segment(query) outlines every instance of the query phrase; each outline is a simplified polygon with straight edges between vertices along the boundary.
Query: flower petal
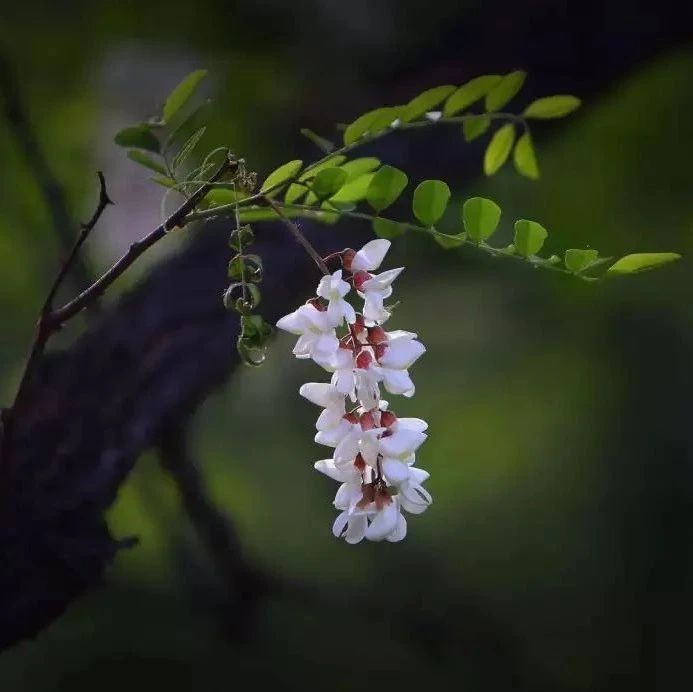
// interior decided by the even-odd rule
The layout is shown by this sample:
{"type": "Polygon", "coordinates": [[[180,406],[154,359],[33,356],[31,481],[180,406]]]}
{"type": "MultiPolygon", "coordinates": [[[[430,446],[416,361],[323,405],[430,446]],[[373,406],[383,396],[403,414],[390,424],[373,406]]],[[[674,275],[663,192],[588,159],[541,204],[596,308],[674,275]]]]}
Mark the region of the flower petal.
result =
{"type": "Polygon", "coordinates": [[[399,512],[398,505],[395,501],[391,501],[387,506],[376,514],[371,523],[366,530],[365,536],[368,540],[375,541],[380,541],[384,539],[397,528],[399,512]]]}
{"type": "Polygon", "coordinates": [[[351,264],[351,269],[353,272],[360,271],[371,271],[377,269],[382,262],[391,245],[390,241],[385,239],[376,239],[367,243],[355,254],[351,264]]]}
{"type": "Polygon", "coordinates": [[[383,472],[388,482],[393,485],[397,486],[404,482],[409,480],[410,476],[410,467],[401,461],[397,459],[387,457],[382,460],[381,464],[383,472]]]}
{"type": "Polygon", "coordinates": [[[340,397],[335,388],[328,383],[316,383],[310,382],[302,385],[299,390],[299,394],[315,405],[326,408],[335,404],[340,397]]]}
{"type": "Polygon", "coordinates": [[[389,437],[385,437],[380,440],[380,445],[382,453],[386,456],[398,458],[402,458],[411,454],[427,439],[427,434],[413,430],[402,429],[397,431],[389,437]]]}
{"type": "Polygon", "coordinates": [[[388,368],[398,370],[406,370],[427,350],[422,343],[413,339],[397,339],[390,343],[385,350],[384,354],[379,360],[381,365],[388,368]]]}
{"type": "Polygon", "coordinates": [[[423,432],[427,430],[428,426],[427,422],[422,419],[418,418],[398,418],[396,425],[396,429],[398,430],[402,429],[418,431],[419,432],[423,432]]]}
{"type": "Polygon", "coordinates": [[[315,461],[314,468],[328,477],[341,483],[346,483],[355,479],[357,475],[356,470],[352,468],[352,470],[337,467],[332,459],[324,459],[316,462],[315,461]]]}
{"type": "Polygon", "coordinates": [[[415,390],[415,386],[411,378],[406,370],[395,370],[387,368],[381,368],[383,383],[386,389],[389,393],[403,395],[409,397],[413,396],[415,390]]]}
{"type": "Polygon", "coordinates": [[[397,542],[402,540],[406,537],[407,531],[407,522],[404,516],[400,513],[398,517],[398,521],[396,527],[392,533],[386,536],[386,540],[390,542],[397,542]]]}
{"type": "Polygon", "coordinates": [[[366,515],[358,515],[352,514],[349,519],[349,525],[344,537],[347,543],[352,544],[356,544],[363,540],[366,534],[367,523],[367,519],[366,515]]]}
{"type": "Polygon", "coordinates": [[[345,531],[347,524],[349,520],[349,516],[347,511],[343,511],[338,515],[333,524],[332,531],[334,536],[338,538],[342,537],[345,531]]]}

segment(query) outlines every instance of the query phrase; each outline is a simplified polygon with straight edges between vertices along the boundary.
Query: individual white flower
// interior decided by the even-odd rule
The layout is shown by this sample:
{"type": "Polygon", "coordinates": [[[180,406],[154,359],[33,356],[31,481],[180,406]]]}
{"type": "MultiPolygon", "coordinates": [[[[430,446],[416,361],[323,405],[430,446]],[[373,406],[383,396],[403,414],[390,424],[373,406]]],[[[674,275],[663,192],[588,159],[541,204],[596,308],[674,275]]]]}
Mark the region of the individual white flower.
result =
{"type": "Polygon", "coordinates": [[[432,502],[432,497],[428,491],[422,486],[423,482],[429,478],[429,473],[421,469],[409,467],[409,478],[403,482],[398,487],[398,497],[402,508],[408,512],[414,514],[421,514],[429,507],[432,502]]]}
{"type": "Polygon", "coordinates": [[[386,368],[404,370],[408,369],[426,350],[425,346],[420,342],[416,340],[416,334],[411,332],[406,332],[400,331],[386,333],[388,338],[383,354],[378,360],[379,364],[386,368]]]}
{"type": "Polygon", "coordinates": [[[353,427],[351,431],[346,435],[342,439],[335,448],[334,456],[334,460],[337,465],[351,465],[359,454],[365,464],[375,468],[380,450],[380,442],[379,437],[384,432],[384,428],[375,428],[368,430],[363,430],[359,424],[353,427]]]}
{"type": "Polygon", "coordinates": [[[323,459],[314,463],[314,468],[332,479],[342,483],[358,483],[359,491],[359,499],[361,495],[361,477],[358,471],[353,467],[341,467],[336,465],[333,459],[323,459]]]}
{"type": "Polygon", "coordinates": [[[353,351],[349,348],[339,348],[333,357],[328,370],[333,372],[331,383],[341,394],[355,400],[355,361],[353,351]]]}
{"type": "Polygon", "coordinates": [[[379,367],[378,372],[386,390],[390,393],[410,397],[414,395],[415,389],[414,383],[408,373],[408,369],[426,350],[422,343],[415,339],[416,335],[410,332],[393,332],[388,335],[388,341],[386,345],[382,346],[383,352],[378,359],[379,367]]]}
{"type": "Polygon", "coordinates": [[[311,402],[324,408],[316,423],[316,428],[320,431],[332,429],[340,424],[346,412],[344,395],[339,393],[335,387],[328,383],[306,383],[300,387],[299,394],[311,402]]]}
{"type": "Polygon", "coordinates": [[[378,368],[373,366],[366,368],[360,368],[355,371],[356,397],[362,407],[367,410],[377,408],[380,397],[380,389],[378,383],[381,377],[378,368]]]}
{"type": "Polygon", "coordinates": [[[354,273],[360,271],[374,271],[379,267],[383,260],[391,245],[390,241],[385,239],[376,239],[367,243],[358,251],[353,256],[348,269],[354,273]]]}
{"type": "Polygon", "coordinates": [[[277,323],[277,327],[300,337],[293,350],[294,355],[300,359],[312,358],[323,367],[330,363],[339,346],[339,341],[336,336],[334,327],[325,311],[320,310],[309,304],[300,307],[295,311],[281,318],[277,323]]]}
{"type": "Polygon", "coordinates": [[[339,326],[345,319],[348,324],[355,322],[356,318],[355,310],[343,297],[350,292],[350,285],[342,279],[342,269],[336,271],[331,275],[324,276],[318,284],[317,295],[328,301],[327,314],[333,326],[339,326]]]}
{"type": "MultiPolygon", "coordinates": [[[[380,541],[386,539],[400,529],[399,533],[401,533],[399,503],[396,498],[389,498],[389,502],[386,502],[372,517],[370,523],[365,532],[365,537],[371,541],[380,541]]],[[[406,534],[406,523],[404,529],[402,539],[406,534]]],[[[401,538],[395,538],[395,540],[401,540],[401,538]]]]}
{"type": "Polygon", "coordinates": [[[319,430],[315,436],[314,441],[318,444],[324,445],[330,447],[335,448],[347,437],[351,435],[355,427],[358,428],[358,424],[354,425],[346,417],[341,420],[337,426],[323,430],[319,430]]]}
{"type": "Polygon", "coordinates": [[[427,435],[420,430],[398,427],[396,431],[390,430],[390,434],[381,438],[379,443],[382,456],[382,468],[389,482],[397,486],[409,477],[409,466],[414,463],[416,450],[427,439],[427,435]]]}
{"type": "Polygon", "coordinates": [[[343,483],[337,492],[334,502],[335,507],[342,510],[333,524],[333,534],[337,537],[343,537],[348,543],[356,544],[365,538],[372,541],[387,540],[393,542],[401,540],[406,536],[406,521],[400,512],[399,497],[390,497],[385,489],[376,489],[371,485],[361,487],[358,481],[350,480],[343,483]]]}
{"type": "Polygon", "coordinates": [[[405,267],[395,268],[376,275],[370,275],[365,272],[356,274],[354,280],[359,296],[364,299],[364,308],[363,312],[364,318],[368,321],[382,324],[392,315],[384,306],[384,300],[392,295],[392,284],[405,267]]]}

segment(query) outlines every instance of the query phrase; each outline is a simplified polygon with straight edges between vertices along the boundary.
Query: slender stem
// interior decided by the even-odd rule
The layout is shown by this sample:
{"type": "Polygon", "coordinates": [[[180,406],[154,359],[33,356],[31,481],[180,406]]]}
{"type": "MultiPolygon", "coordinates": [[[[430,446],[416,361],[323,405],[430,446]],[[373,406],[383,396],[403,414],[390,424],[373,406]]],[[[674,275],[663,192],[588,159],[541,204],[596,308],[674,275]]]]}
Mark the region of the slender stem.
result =
{"type": "MultiPolygon", "coordinates": [[[[504,257],[524,262],[536,267],[576,277],[588,282],[600,281],[599,278],[571,272],[559,266],[552,264],[545,260],[540,261],[517,254],[511,254],[501,249],[492,247],[484,242],[477,242],[469,239],[464,235],[455,236],[460,246],[469,246],[495,257],[504,257]]],[[[337,209],[322,208],[318,209],[307,205],[293,204],[289,205],[276,202],[275,205],[286,211],[294,211],[303,215],[307,218],[319,218],[324,214],[329,214],[370,222],[383,218],[363,212],[359,212],[337,209]]],[[[434,229],[406,222],[392,221],[403,229],[421,233],[431,236],[447,237],[448,236],[434,229]]]]}
{"type": "MultiPolygon", "coordinates": [[[[304,168],[295,176],[261,192],[238,201],[238,206],[245,207],[264,201],[265,196],[289,184],[297,181],[299,176],[303,176],[333,158],[350,152],[356,149],[369,144],[393,133],[443,125],[458,125],[470,120],[477,119],[482,115],[492,120],[502,120],[515,122],[522,125],[526,128],[526,120],[521,116],[509,113],[474,114],[441,118],[437,121],[425,120],[404,123],[373,134],[367,134],[356,141],[343,146],[304,168]]],[[[227,215],[235,210],[235,203],[222,205],[209,209],[191,213],[185,221],[189,222],[227,215]]]]}
{"type": "Polygon", "coordinates": [[[277,203],[268,196],[264,196],[264,200],[275,212],[279,217],[282,222],[290,231],[294,237],[302,246],[313,260],[324,275],[330,275],[330,271],[320,255],[301,231],[298,226],[287,217],[282,210],[282,206],[277,203]]]}
{"type": "Polygon", "coordinates": [[[211,188],[214,182],[227,172],[237,167],[237,162],[227,157],[209,181],[199,188],[165,221],[141,240],[131,245],[127,253],[120,258],[112,267],[75,298],[59,308],[53,310],[53,301],[61,284],[78,255],[79,251],[107,205],[111,203],[106,193],[104,177],[99,173],[101,188],[99,204],[96,211],[88,223],[82,227],[82,231],[69,256],[59,272],[48,294],[40,314],[32,347],[11,409],[5,412],[3,419],[3,434],[0,450],[3,464],[7,464],[12,442],[13,424],[24,402],[28,386],[50,338],[65,323],[91,304],[149,248],[164,237],[173,228],[186,225],[186,217],[204,197],[211,188]]]}
{"type": "Polygon", "coordinates": [[[226,159],[209,181],[196,190],[183,204],[160,225],[140,240],[132,244],[126,253],[108,270],[96,281],[74,299],[55,311],[53,315],[53,320],[57,325],[61,325],[73,317],[99,296],[127,270],[143,253],[164,237],[170,230],[187,225],[187,217],[213,186],[213,183],[226,173],[238,166],[234,160],[226,159]]]}
{"type": "Polygon", "coordinates": [[[107,193],[105,180],[103,173],[99,171],[98,176],[100,187],[99,200],[95,211],[89,221],[81,226],[81,231],[68,256],[61,266],[48,292],[40,312],[31,349],[11,408],[5,413],[1,448],[2,460],[6,460],[12,437],[13,425],[16,415],[20,411],[25,398],[27,389],[35,369],[43,354],[50,336],[61,326],[54,321],[53,304],[56,296],[65,279],[77,260],[81,248],[98,222],[105,209],[112,203],[107,193]]]}

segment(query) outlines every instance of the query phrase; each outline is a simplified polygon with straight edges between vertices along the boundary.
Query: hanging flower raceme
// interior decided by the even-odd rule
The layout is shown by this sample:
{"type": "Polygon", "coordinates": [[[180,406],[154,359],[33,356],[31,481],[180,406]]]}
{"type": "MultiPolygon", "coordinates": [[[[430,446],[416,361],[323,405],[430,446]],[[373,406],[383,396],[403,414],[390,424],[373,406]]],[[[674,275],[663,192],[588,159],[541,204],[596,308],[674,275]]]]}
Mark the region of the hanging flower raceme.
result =
{"type": "Polygon", "coordinates": [[[392,315],[384,301],[392,295],[392,284],[404,268],[397,268],[376,274],[390,246],[389,240],[377,239],[357,251],[348,249],[339,254],[343,268],[323,277],[316,290],[316,297],[278,321],[277,326],[299,337],[293,351],[297,358],[310,358],[332,375],[329,382],[304,384],[299,390],[301,395],[322,409],[316,423],[315,442],[333,449],[332,457],[315,462],[316,470],[341,483],[333,503],[340,512],[333,526],[333,533],[352,544],[364,540],[397,542],[406,536],[407,523],[402,511],[419,515],[432,503],[432,497],[422,486],[430,474],[415,466],[417,450],[426,439],[427,422],[417,418],[398,418],[381,397],[381,387],[390,394],[412,397],[416,389],[407,371],[426,350],[415,333],[399,330],[388,332],[382,326],[392,315]],[[360,314],[346,299],[353,287],[364,303],[360,314]]]}

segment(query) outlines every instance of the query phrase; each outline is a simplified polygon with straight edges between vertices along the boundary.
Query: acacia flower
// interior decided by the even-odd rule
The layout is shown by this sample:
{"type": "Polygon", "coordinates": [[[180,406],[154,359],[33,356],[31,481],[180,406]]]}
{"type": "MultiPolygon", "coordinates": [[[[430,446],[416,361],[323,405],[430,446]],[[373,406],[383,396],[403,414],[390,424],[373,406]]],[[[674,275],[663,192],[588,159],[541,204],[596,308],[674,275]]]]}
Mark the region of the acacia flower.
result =
{"type": "Polygon", "coordinates": [[[293,350],[294,355],[300,359],[312,358],[320,365],[328,364],[339,347],[339,341],[336,336],[335,329],[326,312],[320,310],[310,303],[300,307],[295,311],[277,321],[277,327],[299,337],[293,350]]]}
{"type": "Polygon", "coordinates": [[[426,439],[427,423],[420,418],[398,418],[381,397],[381,385],[390,393],[412,397],[416,389],[408,370],[426,350],[415,333],[401,330],[386,332],[381,325],[391,316],[383,302],[392,294],[392,284],[403,268],[372,274],[380,266],[390,246],[389,240],[376,239],[357,251],[348,249],[339,254],[344,268],[322,278],[317,289],[317,296],[278,322],[278,327],[299,336],[293,353],[299,358],[311,358],[332,375],[329,383],[306,383],[299,390],[301,395],[322,409],[316,422],[315,442],[333,448],[332,458],[317,461],[314,468],[340,484],[333,502],[339,512],[332,528],[334,535],[354,544],[363,540],[396,542],[407,535],[407,522],[402,512],[420,514],[432,503],[431,494],[422,486],[430,474],[415,466],[417,451],[426,439]],[[358,314],[346,299],[352,285],[364,302],[363,312],[358,314]],[[337,328],[344,332],[340,337],[337,328]]]}
{"type": "Polygon", "coordinates": [[[356,318],[355,310],[351,304],[344,300],[344,296],[348,294],[350,290],[350,285],[342,279],[342,269],[336,271],[331,275],[324,276],[319,283],[316,293],[320,297],[328,301],[328,306],[326,312],[329,319],[334,327],[341,325],[344,320],[348,323],[353,323],[356,318]]]}
{"type": "Polygon", "coordinates": [[[400,267],[374,275],[364,271],[354,274],[354,283],[360,297],[364,299],[363,317],[370,322],[381,324],[388,320],[391,314],[384,306],[384,300],[392,295],[392,284],[405,267],[400,267]]]}

